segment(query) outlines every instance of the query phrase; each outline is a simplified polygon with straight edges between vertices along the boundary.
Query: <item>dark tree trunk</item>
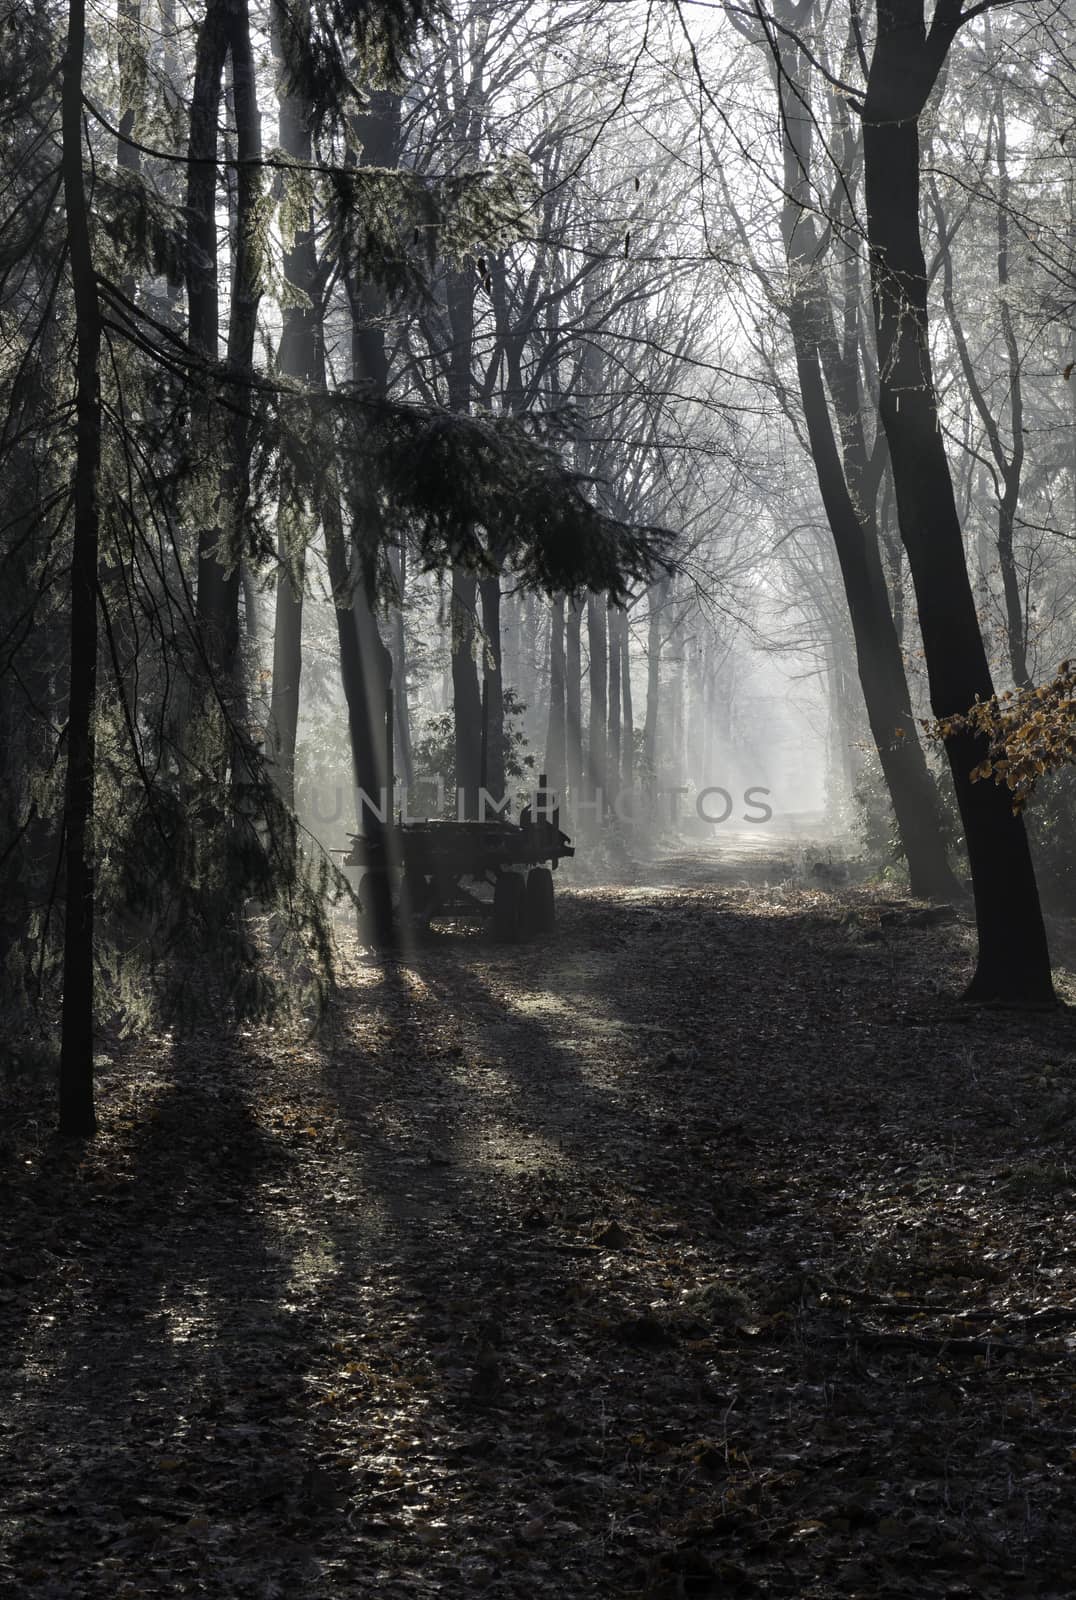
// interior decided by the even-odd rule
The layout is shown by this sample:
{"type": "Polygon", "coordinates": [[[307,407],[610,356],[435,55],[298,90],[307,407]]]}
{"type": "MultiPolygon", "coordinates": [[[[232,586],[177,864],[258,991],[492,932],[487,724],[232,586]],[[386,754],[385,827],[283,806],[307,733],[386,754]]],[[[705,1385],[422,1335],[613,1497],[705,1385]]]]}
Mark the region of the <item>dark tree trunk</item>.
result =
{"type": "MultiPolygon", "coordinates": [[[[187,288],[190,344],[206,363],[195,413],[200,448],[208,459],[213,453],[212,369],[219,357],[216,155],[223,69],[227,55],[231,53],[238,157],[236,223],[226,364],[234,378],[252,374],[260,275],[257,203],[260,191],[260,127],[247,0],[209,0],[197,39],[189,127],[187,288]]],[[[220,689],[238,688],[239,604],[242,530],[249,497],[248,423],[243,413],[251,399],[241,384],[229,384],[229,408],[224,425],[224,453],[216,517],[198,536],[197,613],[205,649],[220,689]]]]}
{"type": "Polygon", "coordinates": [[[590,594],[587,603],[589,662],[589,694],[587,768],[588,799],[598,805],[592,814],[597,827],[604,819],[607,779],[607,605],[604,595],[590,594]]]}
{"type": "Polygon", "coordinates": [[[65,800],[66,903],[63,963],[62,1029],[59,1092],[59,1128],[63,1136],[88,1137],[96,1130],[93,1077],[95,881],[93,852],[99,524],[98,480],[101,452],[100,342],[101,322],[91,244],[82,150],[82,82],[85,48],[85,0],[71,0],[62,81],[62,164],[67,242],[75,307],[76,437],[73,495],[74,516],[71,576],[69,682],[65,800]]]}
{"type": "MultiPolygon", "coordinates": [[[[261,156],[260,118],[247,0],[229,0],[228,21],[238,161],[236,222],[226,362],[232,377],[248,381],[252,376],[261,273],[258,207],[262,180],[256,164],[261,156]]],[[[231,386],[233,407],[227,420],[227,455],[221,485],[221,521],[224,537],[219,551],[199,550],[198,610],[207,636],[219,653],[218,664],[225,684],[238,687],[240,565],[244,530],[250,497],[249,424],[246,416],[252,397],[242,384],[231,386]]]]}
{"type": "MultiPolygon", "coordinates": [[[[141,0],[119,0],[117,8],[117,64],[119,73],[120,109],[116,158],[118,168],[133,174],[140,173],[141,153],[132,142],[145,92],[146,59],[141,34],[141,0]]],[[[137,292],[137,275],[131,271],[124,274],[123,289],[130,300],[135,299],[137,292]]]]}
{"type": "MultiPolygon", "coordinates": [[[[361,677],[363,708],[359,715],[368,745],[362,755],[358,784],[389,817],[392,808],[394,729],[392,682],[393,658],[382,639],[377,616],[376,572],[384,541],[380,512],[374,494],[361,493],[353,509],[349,579],[351,587],[351,621],[357,640],[357,666],[361,677]]],[[[383,322],[386,301],[379,287],[360,277],[354,263],[348,264],[345,275],[351,320],[352,377],[381,399],[388,394],[389,366],[383,322]]],[[[399,139],[400,96],[391,90],[372,91],[363,114],[354,118],[351,126],[361,146],[361,165],[394,166],[399,139]]],[[[368,833],[381,825],[375,814],[369,813],[359,821],[368,833]]]]}
{"type": "MultiPolygon", "coordinates": [[[[325,537],[328,574],[335,607],[342,685],[346,701],[353,776],[357,794],[356,817],[360,832],[375,833],[391,815],[393,799],[393,733],[391,711],[392,657],[381,638],[371,596],[371,577],[381,530],[375,504],[353,508],[350,543],[346,534],[339,483],[330,482],[320,508],[325,537]]],[[[346,282],[351,320],[351,352],[353,377],[364,379],[383,393],[388,381],[383,336],[379,328],[372,337],[366,323],[362,285],[349,273],[346,282]]],[[[313,350],[315,388],[324,390],[326,380],[323,305],[320,297],[316,302],[313,350]]]]}
{"type": "MultiPolygon", "coordinates": [[[[991,698],[993,687],[966,565],[961,528],[939,424],[928,340],[927,277],[919,230],[919,118],[957,25],[951,5],[937,7],[929,36],[924,31],[922,0],[882,0],[864,115],[864,155],[873,301],[879,361],[880,409],[891,458],[899,520],[915,589],[934,714],[942,718],[964,713],[976,700],[991,698]]],[[[984,741],[964,734],[946,740],[971,866],[979,936],[979,960],[968,998],[1007,1003],[1040,1003],[1054,1000],[1047,943],[1024,824],[1012,811],[1008,792],[991,781],[971,782],[971,772],[985,757],[984,741]]]]}
{"type": "Polygon", "coordinates": [[[630,635],[627,613],[623,612],[620,634],[621,705],[622,709],[622,746],[621,779],[624,789],[629,790],[633,787],[635,779],[634,719],[630,667],[630,635]]]}
{"type": "MultiPolygon", "coordinates": [[[[302,631],[305,555],[303,529],[284,504],[278,509],[278,557],[269,730],[272,768],[280,794],[290,806],[294,804],[294,776],[302,665],[302,631]]],[[[284,376],[304,385],[312,383],[318,368],[319,307],[318,268],[312,214],[308,211],[283,257],[284,277],[308,303],[284,306],[277,366],[284,376]]],[[[278,75],[278,136],[281,150],[298,162],[311,162],[310,108],[287,78],[289,29],[308,26],[308,15],[287,10],[283,0],[273,0],[271,16],[273,56],[278,75]]]]}
{"type": "Polygon", "coordinates": [[[501,597],[500,577],[495,573],[481,578],[479,585],[481,603],[483,640],[482,713],[483,757],[481,782],[498,805],[506,794],[506,772],[501,625],[500,615],[501,597]]]}
{"type": "Polygon", "coordinates": [[[545,752],[545,767],[549,786],[559,797],[564,790],[567,766],[566,751],[566,671],[565,648],[565,601],[563,595],[557,595],[552,602],[550,636],[549,706],[545,752]]]}
{"type": "Polygon", "coordinates": [[[623,613],[620,608],[610,608],[607,614],[608,640],[608,712],[607,777],[611,799],[620,786],[621,748],[622,729],[621,724],[621,645],[620,636],[623,613]]]}
{"type": "Polygon", "coordinates": [[[117,11],[118,32],[117,51],[120,97],[119,136],[116,153],[117,165],[125,170],[137,173],[140,169],[140,151],[130,142],[135,133],[138,109],[144,97],[145,79],[145,55],[141,32],[141,0],[119,0],[117,11]]]}
{"type": "MultiPolygon", "coordinates": [[[[376,809],[391,815],[391,783],[390,732],[387,709],[392,660],[381,639],[353,560],[349,561],[343,523],[338,507],[329,502],[323,510],[328,573],[335,603],[342,684],[346,701],[354,783],[357,790],[365,793],[376,809]]],[[[370,833],[380,827],[380,818],[359,800],[356,806],[359,831],[370,833]]]]}
{"type": "Polygon", "coordinates": [[[278,535],[278,566],[273,644],[273,659],[269,721],[269,754],[274,781],[283,800],[291,807],[295,801],[295,765],[302,657],[303,574],[304,567],[297,550],[287,551],[285,534],[278,535]]]}
{"type": "Polygon", "coordinates": [[[1006,630],[1011,672],[1014,684],[1022,688],[1030,687],[1032,679],[1028,661],[1025,611],[1014,549],[1015,514],[1018,490],[1013,491],[1007,486],[998,507],[997,549],[1002,578],[1006,617],[1006,630]]]}
{"type": "MultiPolygon", "coordinates": [[[[481,785],[483,738],[483,698],[476,659],[477,627],[477,579],[458,567],[453,569],[452,598],[452,669],[457,789],[463,793],[458,797],[466,817],[478,817],[478,790],[481,785]]],[[[471,409],[472,389],[471,361],[474,332],[474,273],[468,269],[455,269],[446,274],[446,307],[452,343],[448,363],[448,396],[451,409],[465,414],[471,409]]],[[[503,720],[503,706],[493,714],[503,720]]],[[[488,693],[490,684],[482,672],[488,693]]]]}
{"type": "MultiPolygon", "coordinates": [[[[230,21],[228,0],[208,0],[195,45],[195,68],[189,116],[187,187],[187,263],[188,339],[193,350],[205,363],[192,405],[196,449],[204,460],[214,456],[212,370],[219,358],[217,219],[217,152],[223,76],[229,41],[230,21]]],[[[217,554],[223,537],[219,516],[198,531],[197,612],[209,658],[215,667],[221,667],[228,657],[226,578],[217,554]]]]}
{"type": "Polygon", "coordinates": [[[477,626],[476,612],[477,584],[474,573],[455,567],[452,578],[451,623],[451,661],[456,762],[456,785],[460,792],[459,803],[465,816],[477,819],[478,791],[480,786],[482,733],[482,701],[476,664],[477,626]]]}
{"type": "Polygon", "coordinates": [[[891,472],[887,470],[883,478],[878,522],[879,536],[884,556],[886,584],[894,628],[903,661],[905,627],[904,560],[905,554],[896,522],[891,472]]]}
{"type": "Polygon", "coordinates": [[[567,786],[573,809],[583,800],[582,692],[582,663],[581,640],[582,603],[574,597],[568,601],[565,626],[565,757],[567,786]]]}
{"type": "Polygon", "coordinates": [[[1000,457],[1003,492],[999,502],[997,545],[1003,584],[1011,672],[1016,686],[1029,688],[1031,681],[1027,655],[1027,620],[1014,549],[1015,516],[1020,494],[1024,457],[1022,366],[1010,303],[1010,244],[1011,188],[1007,158],[1007,132],[1004,89],[999,89],[995,97],[999,190],[997,210],[997,274],[999,297],[999,314],[1008,363],[1008,391],[1012,444],[1007,460],[1001,447],[999,431],[994,427],[995,458],[1000,457]]]}
{"type": "Polygon", "coordinates": [[[359,830],[370,834],[382,826],[381,811],[386,820],[391,816],[393,776],[391,721],[389,711],[392,671],[391,656],[382,641],[361,574],[354,539],[349,554],[339,500],[334,489],[322,506],[328,574],[335,607],[342,685],[345,697],[354,783],[357,791],[356,818],[359,830]],[[364,793],[374,810],[362,800],[364,793]]]}
{"type": "MultiPolygon", "coordinates": [[[[908,867],[912,893],[927,898],[951,897],[957,886],[946,857],[938,821],[936,793],[915,726],[900,647],[888,599],[865,559],[864,531],[850,496],[830,423],[818,362],[806,339],[797,343],[797,370],[814,465],[841,572],[855,644],[858,672],[870,727],[891,799],[908,867]]],[[[793,307],[793,324],[799,317],[793,307]]]]}
{"type": "Polygon", "coordinates": [[[209,0],[196,39],[194,80],[189,113],[186,213],[188,246],[186,268],[189,342],[206,362],[217,361],[219,330],[216,207],[218,126],[222,94],[222,80],[228,45],[226,0],[209,0]]]}
{"type": "Polygon", "coordinates": [[[518,690],[521,679],[521,633],[519,613],[519,592],[511,587],[502,595],[501,614],[503,674],[505,684],[518,690]]]}
{"type": "Polygon", "coordinates": [[[407,682],[408,665],[404,607],[406,602],[407,572],[406,554],[402,548],[393,553],[392,564],[398,603],[393,607],[391,645],[393,682],[395,686],[394,708],[398,776],[408,792],[413,788],[414,780],[410,709],[407,682]]]}
{"type": "Polygon", "coordinates": [[[382,639],[377,617],[353,559],[352,580],[351,619],[358,642],[358,655],[369,740],[369,754],[362,769],[365,775],[360,783],[390,821],[393,807],[394,772],[393,756],[394,734],[392,703],[392,656],[382,639]]]}
{"type": "MultiPolygon", "coordinates": [[[[858,369],[858,286],[850,268],[846,274],[845,339],[837,341],[822,263],[825,246],[820,240],[810,199],[811,148],[814,130],[803,60],[793,32],[783,33],[774,52],[781,66],[776,81],[782,110],[785,193],[783,229],[789,268],[789,316],[805,423],[819,488],[838,559],[855,643],[857,667],[871,732],[892,802],[913,893],[926,898],[948,898],[958,891],[942,839],[936,794],[913,716],[901,649],[884,579],[875,513],[877,482],[870,471],[862,421],[863,402],[858,369]],[[824,370],[841,432],[839,449],[827,400],[824,370]]],[[[787,3],[781,12],[790,30],[798,18],[787,3]]]]}

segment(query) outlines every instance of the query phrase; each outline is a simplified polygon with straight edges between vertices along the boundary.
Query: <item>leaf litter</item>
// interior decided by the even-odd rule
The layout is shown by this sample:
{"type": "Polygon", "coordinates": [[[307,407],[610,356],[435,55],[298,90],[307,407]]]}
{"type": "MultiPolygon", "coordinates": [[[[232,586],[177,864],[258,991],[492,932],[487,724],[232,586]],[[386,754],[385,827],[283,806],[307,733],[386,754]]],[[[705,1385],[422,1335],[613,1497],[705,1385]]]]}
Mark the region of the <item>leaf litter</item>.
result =
{"type": "Polygon", "coordinates": [[[745,882],[712,856],[669,858],[631,885],[563,891],[557,941],[509,949],[452,926],[391,957],[354,949],[324,1039],[270,1030],[111,1046],[101,1074],[103,1134],[83,1152],[58,1146],[32,1087],[12,1088],[0,1176],[0,1595],[122,1600],[179,1596],[633,1596],[1068,1597],[1076,1564],[1076,1157],[1072,1014],[983,1013],[952,1002],[969,970],[969,930],[960,915],[931,918],[887,888],[745,882]]]}

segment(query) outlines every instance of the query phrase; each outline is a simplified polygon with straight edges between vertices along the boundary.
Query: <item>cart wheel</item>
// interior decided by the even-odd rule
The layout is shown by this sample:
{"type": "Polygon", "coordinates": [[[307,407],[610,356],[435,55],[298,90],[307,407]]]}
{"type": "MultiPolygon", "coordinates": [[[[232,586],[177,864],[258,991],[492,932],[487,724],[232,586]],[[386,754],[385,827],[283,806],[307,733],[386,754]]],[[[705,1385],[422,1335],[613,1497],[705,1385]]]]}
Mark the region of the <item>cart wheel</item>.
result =
{"type": "Polygon", "coordinates": [[[526,881],[526,907],[529,930],[533,935],[548,935],[554,931],[555,917],[554,885],[552,873],[548,867],[534,867],[528,873],[526,881]]]}
{"type": "Polygon", "coordinates": [[[358,895],[362,913],[363,930],[370,943],[379,946],[391,943],[393,932],[392,894],[388,873],[375,870],[365,873],[359,884],[358,895]]]}
{"type": "Polygon", "coordinates": [[[525,879],[519,874],[510,871],[501,873],[497,878],[494,886],[493,915],[494,936],[499,942],[518,943],[524,939],[526,932],[527,894],[525,879]]]}

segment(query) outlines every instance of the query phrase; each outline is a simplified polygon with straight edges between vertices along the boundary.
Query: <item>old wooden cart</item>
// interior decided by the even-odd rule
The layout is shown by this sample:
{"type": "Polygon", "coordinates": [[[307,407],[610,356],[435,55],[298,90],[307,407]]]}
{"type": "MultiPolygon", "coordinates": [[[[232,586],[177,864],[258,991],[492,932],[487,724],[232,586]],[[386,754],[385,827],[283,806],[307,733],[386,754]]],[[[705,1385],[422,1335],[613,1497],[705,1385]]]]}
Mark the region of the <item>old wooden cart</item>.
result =
{"type": "Polygon", "coordinates": [[[517,823],[505,818],[477,821],[435,820],[390,822],[353,836],[343,866],[361,869],[358,896],[367,935],[375,943],[388,943],[401,922],[426,923],[434,916],[491,914],[495,938],[516,943],[530,936],[551,934],[556,923],[553,872],[561,859],[575,855],[569,837],[559,829],[559,816],[542,776],[533,806],[525,806],[517,823]],[[492,887],[491,900],[480,894],[481,886],[492,887]]]}

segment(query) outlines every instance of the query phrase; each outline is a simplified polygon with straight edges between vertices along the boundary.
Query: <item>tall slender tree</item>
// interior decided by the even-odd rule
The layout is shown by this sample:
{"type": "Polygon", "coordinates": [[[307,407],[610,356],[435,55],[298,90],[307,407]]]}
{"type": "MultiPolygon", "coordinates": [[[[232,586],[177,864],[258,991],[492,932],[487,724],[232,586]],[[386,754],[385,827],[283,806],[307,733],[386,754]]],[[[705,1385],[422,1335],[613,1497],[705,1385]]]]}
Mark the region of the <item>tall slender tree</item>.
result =
{"type": "Polygon", "coordinates": [[[91,1135],[96,1127],[93,1081],[94,1023],[94,942],[95,920],[94,843],[95,730],[98,636],[98,565],[100,534],[98,488],[102,443],[100,376],[101,317],[91,239],[83,144],[83,77],[86,47],[86,0],[70,0],[61,92],[62,167],[67,246],[75,314],[75,384],[76,437],[74,461],[67,753],[64,823],[66,886],[59,1114],[61,1134],[79,1137],[91,1135]]]}
{"type": "MultiPolygon", "coordinates": [[[[294,804],[295,761],[302,664],[302,625],[306,559],[303,508],[285,496],[278,508],[277,571],[269,728],[269,752],[275,779],[286,803],[294,804]]],[[[280,373],[298,386],[311,387],[318,373],[319,303],[322,291],[316,249],[312,203],[292,201],[283,259],[283,276],[290,289],[281,313],[281,331],[277,359],[280,373]]],[[[270,19],[273,58],[277,77],[278,137],[281,150],[298,164],[311,164],[313,108],[300,80],[289,67],[296,43],[309,45],[310,6],[289,7],[283,0],[272,0],[270,19]]]]}
{"type": "MultiPolygon", "coordinates": [[[[969,19],[958,0],[939,0],[928,28],[923,0],[878,0],[876,33],[863,108],[864,162],[872,292],[879,367],[879,406],[891,457],[900,527],[914,584],[933,709],[939,719],[958,715],[994,693],[966,564],[961,525],[939,422],[929,340],[928,279],[920,232],[920,120],[960,26],[969,19]]],[[[978,964],[967,994],[971,1000],[1025,1004],[1054,1001],[1049,953],[1026,832],[1005,791],[989,783],[974,783],[972,775],[987,754],[986,739],[964,730],[945,740],[971,865],[979,938],[978,964]]]]}

